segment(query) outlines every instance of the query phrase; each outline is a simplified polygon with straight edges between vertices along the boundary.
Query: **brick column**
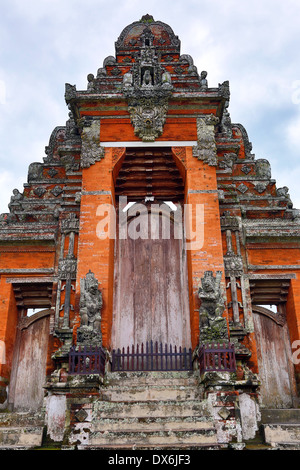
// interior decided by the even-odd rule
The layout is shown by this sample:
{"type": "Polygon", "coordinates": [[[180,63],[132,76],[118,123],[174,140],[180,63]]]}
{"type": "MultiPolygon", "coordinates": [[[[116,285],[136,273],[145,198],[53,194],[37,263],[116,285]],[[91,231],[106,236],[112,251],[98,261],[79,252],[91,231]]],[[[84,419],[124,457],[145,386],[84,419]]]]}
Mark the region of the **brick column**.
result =
{"type": "Polygon", "coordinates": [[[5,406],[7,398],[7,386],[9,382],[12,364],[14,347],[18,317],[18,313],[13,290],[12,285],[6,282],[5,276],[0,279],[0,409],[5,406]]]}
{"type": "Polygon", "coordinates": [[[293,358],[293,362],[295,366],[295,370],[298,392],[300,392],[300,276],[297,272],[297,279],[291,279],[291,282],[288,295],[286,307],[287,321],[289,329],[290,339],[292,348],[293,358]]]}
{"type": "Polygon", "coordinates": [[[89,271],[92,271],[99,283],[99,287],[102,293],[103,302],[101,327],[104,348],[109,346],[112,321],[113,277],[114,255],[114,239],[109,235],[104,233],[107,229],[106,222],[114,228],[114,188],[112,174],[113,161],[112,160],[112,149],[106,149],[104,158],[94,163],[88,168],[84,168],[82,172],[82,186],[81,209],[78,250],[78,258],[76,288],[76,306],[79,312],[80,288],[80,280],[84,278],[89,271]]]}
{"type": "MultiPolygon", "coordinates": [[[[199,308],[198,289],[200,285],[200,281],[206,271],[213,271],[214,275],[218,270],[224,272],[224,267],[219,207],[216,173],[216,168],[193,156],[193,152],[191,147],[186,147],[186,180],[185,203],[190,205],[191,213],[191,218],[190,223],[193,231],[197,231],[195,239],[197,243],[191,243],[188,247],[187,255],[188,263],[190,305],[192,340],[192,346],[194,347],[198,344],[199,336],[199,308]]],[[[225,279],[223,273],[222,279],[223,289],[225,279]]]]}

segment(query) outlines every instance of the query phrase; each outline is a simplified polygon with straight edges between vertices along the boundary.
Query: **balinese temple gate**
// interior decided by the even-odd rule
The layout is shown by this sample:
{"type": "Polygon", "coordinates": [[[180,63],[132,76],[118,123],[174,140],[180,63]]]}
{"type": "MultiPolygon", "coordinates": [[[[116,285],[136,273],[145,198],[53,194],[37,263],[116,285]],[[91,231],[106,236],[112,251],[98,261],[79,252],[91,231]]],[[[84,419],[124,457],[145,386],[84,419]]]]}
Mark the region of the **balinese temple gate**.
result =
{"type": "Polygon", "coordinates": [[[199,73],[190,55],[180,53],[180,41],[169,26],[147,15],[123,29],[115,45],[115,56],[106,57],[96,74],[88,74],[87,90],[78,91],[75,85],[66,84],[65,97],[69,115],[66,125],[54,128],[43,161],[31,163],[23,192],[14,189],[7,213],[0,216],[0,444],[6,448],[37,447],[49,444],[69,448],[243,448],[260,438],[266,447],[298,446],[300,439],[292,425],[300,422],[298,406],[300,326],[300,212],[294,209],[286,187],[279,188],[272,177],[269,161],[255,157],[244,126],[231,122],[229,81],[210,88],[206,70],[199,73]]]}

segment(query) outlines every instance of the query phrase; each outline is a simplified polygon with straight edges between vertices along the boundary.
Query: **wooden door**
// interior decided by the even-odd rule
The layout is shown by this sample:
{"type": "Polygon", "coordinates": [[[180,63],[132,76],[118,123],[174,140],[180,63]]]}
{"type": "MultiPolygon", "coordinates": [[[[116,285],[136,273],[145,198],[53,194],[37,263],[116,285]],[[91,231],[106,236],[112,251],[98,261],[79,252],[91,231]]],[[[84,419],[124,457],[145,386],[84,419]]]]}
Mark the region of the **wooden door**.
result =
{"type": "Polygon", "coordinates": [[[253,314],[257,347],[259,372],[259,376],[261,380],[260,392],[263,406],[267,408],[290,408],[295,406],[296,394],[296,390],[294,372],[294,367],[291,359],[292,355],[287,325],[285,319],[285,315],[277,313],[273,313],[267,309],[260,307],[253,307],[253,314]]]}
{"type": "Polygon", "coordinates": [[[22,318],[19,324],[14,355],[10,387],[9,402],[13,409],[20,410],[36,410],[43,405],[44,390],[43,387],[45,383],[49,330],[49,326],[50,310],[45,310],[29,317],[22,318]]]}
{"type": "MultiPolygon", "coordinates": [[[[112,339],[113,348],[120,348],[143,343],[151,340],[189,348],[191,344],[190,321],[189,317],[186,254],[182,244],[182,239],[175,238],[174,220],[170,220],[170,239],[164,239],[161,230],[158,237],[153,240],[153,223],[151,233],[151,217],[149,213],[143,216],[149,221],[143,227],[148,227],[148,235],[137,239],[127,238],[123,240],[116,240],[114,292],[114,309],[112,339]]],[[[163,226],[163,214],[159,219],[159,227],[163,226]]]]}

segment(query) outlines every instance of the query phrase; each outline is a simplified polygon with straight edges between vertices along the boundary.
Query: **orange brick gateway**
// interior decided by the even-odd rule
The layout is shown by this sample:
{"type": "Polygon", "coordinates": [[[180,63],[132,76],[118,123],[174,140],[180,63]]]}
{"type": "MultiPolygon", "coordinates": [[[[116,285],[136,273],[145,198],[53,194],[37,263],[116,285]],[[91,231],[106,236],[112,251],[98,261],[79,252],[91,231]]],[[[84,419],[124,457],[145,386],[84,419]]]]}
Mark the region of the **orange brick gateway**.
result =
{"type": "MultiPolygon", "coordinates": [[[[173,378],[198,377],[197,402],[200,406],[218,407],[219,415],[213,414],[217,431],[216,441],[207,441],[206,445],[229,445],[240,425],[244,441],[254,436],[258,426],[259,407],[289,409],[297,408],[300,371],[295,348],[299,343],[300,317],[300,291],[299,212],[293,208],[287,188],[280,188],[272,178],[270,162],[254,156],[246,131],[241,124],[232,124],[229,111],[230,92],[227,80],[215,87],[209,86],[206,72],[199,73],[190,55],[180,53],[180,40],[169,26],[147,15],[123,29],[116,43],[116,54],[106,58],[96,74],[89,74],[87,89],[82,91],[66,83],[65,99],[70,113],[66,125],[53,129],[43,162],[30,164],[24,191],[13,190],[8,213],[0,216],[0,410],[48,410],[46,426],[52,440],[62,442],[69,431],[68,445],[73,446],[72,432],[78,432],[78,422],[91,422],[90,410],[96,412],[103,401],[114,401],[114,391],[103,392],[103,379],[122,372],[134,381],[138,371],[146,384],[149,373],[156,372],[156,387],[173,378]],[[229,421],[234,424],[231,432],[221,433],[219,424],[229,421]],[[250,431],[247,425],[247,412],[253,419],[250,431]],[[241,419],[236,412],[241,407],[241,419]]],[[[160,394],[149,386],[141,398],[142,402],[172,400],[172,395],[160,394]]],[[[97,435],[86,441],[80,433],[76,446],[107,447],[108,443],[97,435]]],[[[134,446],[130,441],[113,439],[114,447],[134,446]]],[[[139,446],[159,445],[153,435],[139,446]]],[[[170,445],[175,448],[180,442],[174,437],[170,445]]]]}

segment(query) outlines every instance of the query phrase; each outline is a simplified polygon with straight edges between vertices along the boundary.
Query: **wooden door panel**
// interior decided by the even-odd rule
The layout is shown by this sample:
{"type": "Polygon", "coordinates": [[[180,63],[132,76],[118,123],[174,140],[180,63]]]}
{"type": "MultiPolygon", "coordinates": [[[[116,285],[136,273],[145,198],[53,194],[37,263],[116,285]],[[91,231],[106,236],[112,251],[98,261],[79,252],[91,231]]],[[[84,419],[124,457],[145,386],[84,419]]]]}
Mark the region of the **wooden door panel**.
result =
{"type": "Polygon", "coordinates": [[[293,365],[291,361],[291,357],[289,337],[286,322],[283,326],[278,324],[270,318],[261,314],[253,313],[258,355],[259,374],[262,384],[260,390],[263,405],[268,408],[288,408],[293,407],[294,388],[293,365]]]}
{"type": "Polygon", "coordinates": [[[30,323],[27,327],[21,329],[17,343],[14,360],[11,381],[11,391],[9,400],[13,405],[14,409],[35,410],[39,408],[43,402],[44,392],[43,388],[46,374],[46,369],[47,351],[49,332],[49,313],[30,323]]]}
{"type": "Polygon", "coordinates": [[[182,240],[174,239],[173,234],[173,225],[171,221],[170,239],[159,238],[151,239],[151,229],[150,214],[147,214],[149,237],[135,239],[116,240],[114,295],[114,308],[112,342],[114,348],[125,347],[132,344],[140,344],[151,340],[176,345],[190,347],[190,331],[188,301],[188,289],[185,258],[182,248],[182,240]]]}

